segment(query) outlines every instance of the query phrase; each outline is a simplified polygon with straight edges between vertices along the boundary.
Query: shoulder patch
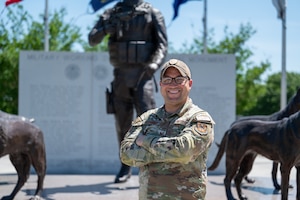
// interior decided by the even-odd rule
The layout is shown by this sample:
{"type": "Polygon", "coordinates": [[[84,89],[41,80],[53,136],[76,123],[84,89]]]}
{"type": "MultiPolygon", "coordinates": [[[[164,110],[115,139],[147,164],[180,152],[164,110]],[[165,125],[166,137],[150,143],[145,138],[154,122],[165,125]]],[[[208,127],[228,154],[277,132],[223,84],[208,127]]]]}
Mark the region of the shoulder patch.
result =
{"type": "Polygon", "coordinates": [[[210,122],[211,120],[211,118],[209,116],[205,115],[197,115],[196,118],[197,121],[203,121],[210,122]]]}
{"type": "Polygon", "coordinates": [[[197,122],[195,126],[194,127],[195,131],[202,135],[204,135],[208,134],[208,130],[210,125],[209,125],[205,123],[197,122]]]}

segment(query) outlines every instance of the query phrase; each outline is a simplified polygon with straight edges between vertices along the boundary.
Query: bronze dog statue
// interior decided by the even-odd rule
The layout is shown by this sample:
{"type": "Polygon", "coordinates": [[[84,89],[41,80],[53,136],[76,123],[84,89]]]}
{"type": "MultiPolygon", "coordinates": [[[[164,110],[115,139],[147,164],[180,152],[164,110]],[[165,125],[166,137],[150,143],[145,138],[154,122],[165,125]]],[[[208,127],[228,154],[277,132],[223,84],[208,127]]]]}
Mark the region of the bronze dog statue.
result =
{"type": "MultiPolygon", "coordinates": [[[[243,117],[234,122],[231,126],[238,122],[244,121],[247,120],[255,120],[270,121],[274,121],[282,119],[286,117],[288,117],[293,114],[300,110],[300,89],[299,87],[297,91],[290,100],[285,108],[281,110],[270,115],[260,115],[243,117]]],[[[273,184],[276,190],[280,190],[280,185],[277,180],[277,178],[278,162],[274,161],[273,163],[272,172],[272,178],[273,184]]],[[[247,165],[249,162],[251,166],[245,167],[243,168],[248,168],[250,173],[253,163],[256,156],[252,158],[252,155],[248,155],[244,157],[244,161],[241,162],[242,165],[247,165]]],[[[221,157],[219,158],[216,157],[213,163],[209,169],[213,170],[217,167],[221,157]]],[[[245,176],[246,181],[253,184],[254,180],[249,178],[247,177],[249,176],[245,176]]],[[[291,188],[293,186],[289,185],[290,189],[291,188]]]]}
{"type": "MultiPolygon", "coordinates": [[[[269,159],[281,163],[281,200],[287,200],[288,196],[289,178],[290,172],[293,166],[295,166],[297,171],[297,200],[300,200],[300,120],[300,111],[287,118],[277,121],[245,120],[247,121],[236,122],[225,134],[221,142],[217,157],[219,160],[226,151],[226,175],[224,179],[224,183],[227,197],[228,200],[234,200],[230,187],[232,179],[234,178],[234,180],[239,199],[247,199],[241,190],[241,183],[243,178],[248,174],[252,167],[255,157],[260,154],[269,159]],[[226,148],[226,146],[230,146],[230,148],[226,148]]],[[[215,162],[209,169],[212,170],[215,166],[215,162]]]]}
{"type": "Polygon", "coordinates": [[[41,130],[34,124],[27,120],[21,119],[17,117],[13,118],[2,116],[0,119],[0,157],[5,155],[9,155],[11,162],[15,168],[18,175],[18,181],[11,194],[7,196],[2,197],[2,200],[12,200],[16,195],[25,183],[29,177],[30,173],[30,168],[32,164],[36,172],[38,177],[37,186],[35,194],[30,200],[36,200],[40,199],[41,193],[43,189],[43,185],[46,172],[46,156],[44,140],[43,134],[41,130]]]}

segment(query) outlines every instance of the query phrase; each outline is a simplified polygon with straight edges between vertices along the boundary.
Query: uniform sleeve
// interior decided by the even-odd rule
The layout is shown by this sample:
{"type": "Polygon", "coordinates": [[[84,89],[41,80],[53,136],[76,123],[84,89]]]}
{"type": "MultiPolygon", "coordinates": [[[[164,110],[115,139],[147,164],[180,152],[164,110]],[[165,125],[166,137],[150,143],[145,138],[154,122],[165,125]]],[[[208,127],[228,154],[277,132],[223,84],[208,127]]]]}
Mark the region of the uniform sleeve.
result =
{"type": "Polygon", "coordinates": [[[154,156],[148,151],[146,149],[136,145],[135,141],[138,135],[141,132],[142,128],[141,126],[139,127],[132,127],[126,135],[121,143],[120,152],[120,157],[122,162],[130,166],[135,166],[137,167],[142,166],[148,164],[146,160],[152,160],[146,158],[150,156],[154,156]]]}
{"type": "Polygon", "coordinates": [[[109,17],[111,12],[111,9],[109,9],[105,11],[104,12],[102,15],[100,15],[99,19],[94,27],[93,27],[88,36],[88,41],[90,45],[90,46],[94,46],[100,43],[103,39],[107,33],[106,34],[105,27],[105,19],[106,21],[109,17]]]}
{"type": "Polygon", "coordinates": [[[141,147],[137,146],[134,142],[140,131],[136,131],[134,135],[129,142],[128,137],[124,142],[122,146],[121,158],[123,163],[133,166],[141,166],[146,165],[150,163],[161,162],[171,162],[186,163],[194,161],[200,154],[206,151],[211,145],[213,141],[214,137],[214,127],[213,129],[214,122],[207,117],[204,118],[198,117],[191,124],[184,128],[178,136],[174,137],[159,137],[156,135],[147,135],[144,139],[141,147]],[[126,146],[128,148],[123,148],[126,146]]]}

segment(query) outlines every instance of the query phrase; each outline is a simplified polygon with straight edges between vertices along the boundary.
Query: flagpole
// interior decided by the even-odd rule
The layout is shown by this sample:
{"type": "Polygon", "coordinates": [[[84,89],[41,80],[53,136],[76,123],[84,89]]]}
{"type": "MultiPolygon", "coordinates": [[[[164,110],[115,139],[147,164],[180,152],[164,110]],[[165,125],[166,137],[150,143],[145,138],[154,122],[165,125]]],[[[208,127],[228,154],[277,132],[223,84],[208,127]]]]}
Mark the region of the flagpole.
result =
{"type": "Polygon", "coordinates": [[[287,103],[287,96],[286,69],[286,0],[272,0],[272,2],[275,7],[277,11],[278,18],[282,20],[282,61],[281,80],[281,91],[280,104],[280,108],[281,110],[285,108],[287,103]]]}
{"type": "Polygon", "coordinates": [[[207,0],[204,0],[204,8],[203,23],[203,54],[206,54],[207,52],[207,0]]]}
{"type": "Polygon", "coordinates": [[[287,101],[287,93],[286,72],[286,2],[285,0],[283,1],[282,10],[282,66],[281,83],[281,109],[285,109],[283,108],[286,107],[287,101]]]}
{"type": "Polygon", "coordinates": [[[44,24],[45,28],[44,33],[44,51],[47,51],[45,52],[49,51],[49,43],[48,34],[49,32],[48,28],[49,30],[48,25],[48,0],[45,0],[45,7],[44,20],[44,24]]]}

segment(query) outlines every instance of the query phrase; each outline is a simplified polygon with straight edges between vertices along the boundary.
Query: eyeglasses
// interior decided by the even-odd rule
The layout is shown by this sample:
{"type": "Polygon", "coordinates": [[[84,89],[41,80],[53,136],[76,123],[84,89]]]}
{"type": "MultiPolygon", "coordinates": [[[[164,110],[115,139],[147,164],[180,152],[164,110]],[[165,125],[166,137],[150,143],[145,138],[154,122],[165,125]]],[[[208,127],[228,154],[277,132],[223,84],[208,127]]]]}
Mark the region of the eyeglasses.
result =
{"type": "Polygon", "coordinates": [[[178,77],[173,78],[171,77],[164,77],[161,79],[161,83],[164,85],[168,85],[172,83],[173,79],[174,80],[176,84],[181,84],[185,83],[185,81],[189,79],[188,77],[180,76],[178,77]]]}

